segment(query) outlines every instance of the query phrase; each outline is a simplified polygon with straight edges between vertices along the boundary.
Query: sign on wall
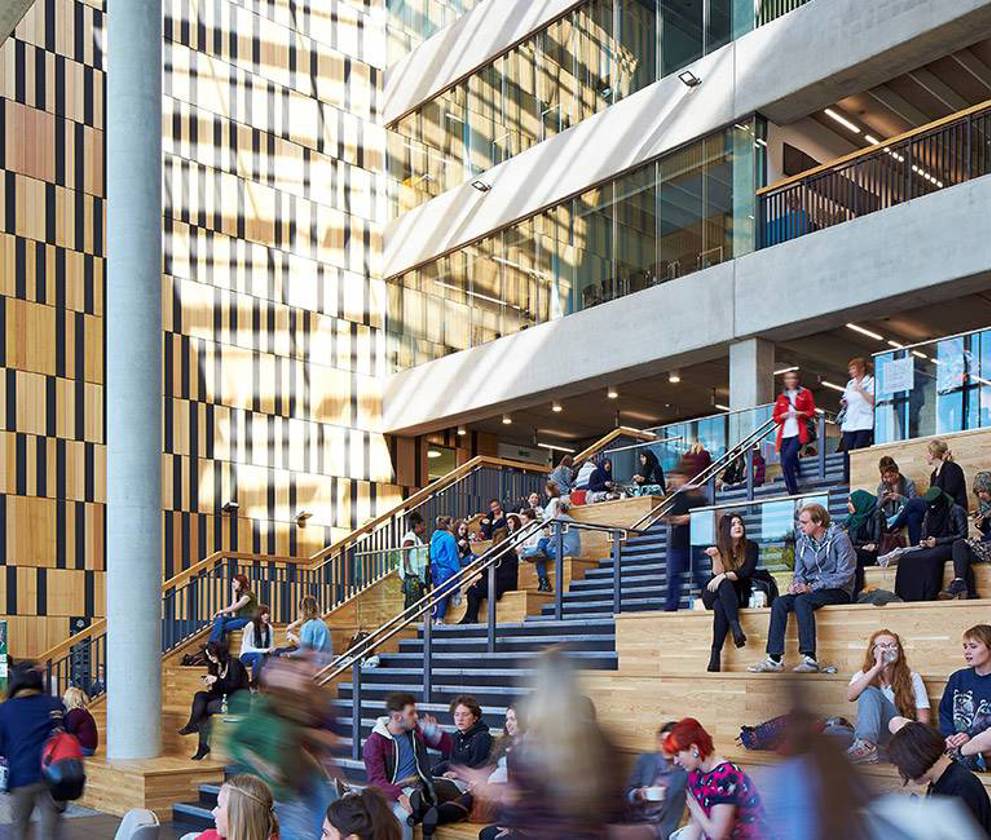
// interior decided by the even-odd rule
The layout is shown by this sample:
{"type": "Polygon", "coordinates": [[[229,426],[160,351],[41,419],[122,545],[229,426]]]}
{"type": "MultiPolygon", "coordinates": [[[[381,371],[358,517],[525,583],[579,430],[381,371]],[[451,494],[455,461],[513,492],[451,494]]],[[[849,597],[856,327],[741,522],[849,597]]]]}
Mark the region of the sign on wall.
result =
{"type": "Polygon", "coordinates": [[[879,368],[877,375],[879,394],[889,396],[902,391],[911,391],[914,386],[914,357],[908,355],[901,359],[886,360],[879,368]]]}

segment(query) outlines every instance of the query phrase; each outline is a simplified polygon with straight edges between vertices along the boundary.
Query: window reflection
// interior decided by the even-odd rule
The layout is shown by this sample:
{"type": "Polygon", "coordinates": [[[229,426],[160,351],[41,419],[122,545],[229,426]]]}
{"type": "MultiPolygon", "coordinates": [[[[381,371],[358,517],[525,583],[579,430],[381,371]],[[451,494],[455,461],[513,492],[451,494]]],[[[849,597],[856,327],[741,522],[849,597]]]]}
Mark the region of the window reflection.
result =
{"type": "Polygon", "coordinates": [[[388,330],[392,344],[390,359],[393,366],[404,367],[487,342],[522,329],[644,289],[749,252],[754,246],[753,208],[756,191],[763,179],[762,120],[753,118],[678,149],[615,180],[591,188],[579,196],[403,276],[390,279],[388,330]]]}
{"type": "MultiPolygon", "coordinates": [[[[753,29],[756,9],[750,0],[590,0],[531,37],[390,127],[404,141],[390,137],[388,146],[393,180],[391,210],[397,215],[559,133],[753,29]]],[[[403,14],[401,27],[416,27],[411,3],[390,3],[390,15],[403,14]]],[[[767,20],[803,4],[807,0],[787,0],[772,14],[760,12],[767,20]]],[[[444,14],[432,9],[416,13],[427,19],[444,18],[444,14]]],[[[474,2],[448,0],[450,5],[475,6],[474,2]]]]}

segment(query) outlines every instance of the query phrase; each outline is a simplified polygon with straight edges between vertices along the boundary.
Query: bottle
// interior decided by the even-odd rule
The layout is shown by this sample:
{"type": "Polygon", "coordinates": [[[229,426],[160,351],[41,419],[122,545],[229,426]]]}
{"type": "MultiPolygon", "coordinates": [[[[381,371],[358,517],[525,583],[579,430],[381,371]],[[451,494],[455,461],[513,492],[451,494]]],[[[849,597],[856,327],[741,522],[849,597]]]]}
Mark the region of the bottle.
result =
{"type": "Polygon", "coordinates": [[[227,715],[228,711],[228,704],[227,693],[222,696],[221,710],[221,714],[227,715]]]}

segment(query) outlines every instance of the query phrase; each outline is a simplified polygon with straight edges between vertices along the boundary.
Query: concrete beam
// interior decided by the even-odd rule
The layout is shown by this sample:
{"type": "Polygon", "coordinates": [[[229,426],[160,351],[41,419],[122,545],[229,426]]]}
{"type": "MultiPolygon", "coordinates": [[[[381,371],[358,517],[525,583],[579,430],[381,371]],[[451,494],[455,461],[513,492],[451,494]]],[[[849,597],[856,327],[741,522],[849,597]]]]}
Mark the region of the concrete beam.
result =
{"type": "Polygon", "coordinates": [[[21,20],[36,0],[0,0],[0,45],[4,42],[14,31],[21,20]]]}
{"type": "Polygon", "coordinates": [[[425,102],[577,6],[582,5],[586,0],[487,0],[436,33],[386,71],[382,112],[383,120],[387,125],[425,102]]]}
{"type": "Polygon", "coordinates": [[[849,321],[903,310],[988,288],[991,281],[991,239],[987,235],[986,208],[991,205],[991,176],[986,176],[708,269],[396,374],[387,379],[384,394],[384,429],[395,433],[418,434],[581,393],[725,355],[730,344],[757,336],[771,340],[793,339],[827,330],[849,321]],[[533,358],[534,362],[504,376],[506,359],[533,358]],[[606,345],[591,336],[624,336],[606,345]],[[630,330],[630,324],[654,324],[651,330],[630,330]],[[463,383],[485,381],[486,388],[466,388],[463,383]]]}
{"type": "Polygon", "coordinates": [[[483,194],[464,184],[408,212],[390,224],[385,234],[384,275],[389,278],[538,212],[681,145],[758,111],[779,123],[787,123],[826,107],[840,98],[871,87],[971,44],[976,34],[991,30],[991,0],[955,0],[951,3],[934,3],[929,0],[833,0],[810,3],[748,34],[692,64],[690,69],[703,80],[701,86],[689,90],[675,77],[664,78],[602,112],[486,172],[484,177],[493,187],[483,194]]]}

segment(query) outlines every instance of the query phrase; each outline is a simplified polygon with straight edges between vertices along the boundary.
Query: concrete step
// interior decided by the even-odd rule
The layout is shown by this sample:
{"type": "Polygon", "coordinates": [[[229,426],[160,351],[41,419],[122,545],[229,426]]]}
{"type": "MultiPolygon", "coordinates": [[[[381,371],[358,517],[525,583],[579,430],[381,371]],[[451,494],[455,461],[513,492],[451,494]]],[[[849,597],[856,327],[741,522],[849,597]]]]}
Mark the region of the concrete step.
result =
{"type": "MultiPolygon", "coordinates": [[[[503,635],[501,627],[498,636],[498,648],[504,655],[523,654],[538,651],[549,645],[566,645],[570,651],[576,652],[595,651],[614,651],[615,637],[614,633],[598,633],[563,635],[525,634],[503,635]]],[[[433,639],[432,648],[436,655],[449,653],[460,656],[471,653],[485,653],[487,643],[484,634],[476,638],[433,639]]],[[[404,641],[400,647],[400,656],[406,655],[422,657],[423,647],[422,639],[404,641]]]]}

